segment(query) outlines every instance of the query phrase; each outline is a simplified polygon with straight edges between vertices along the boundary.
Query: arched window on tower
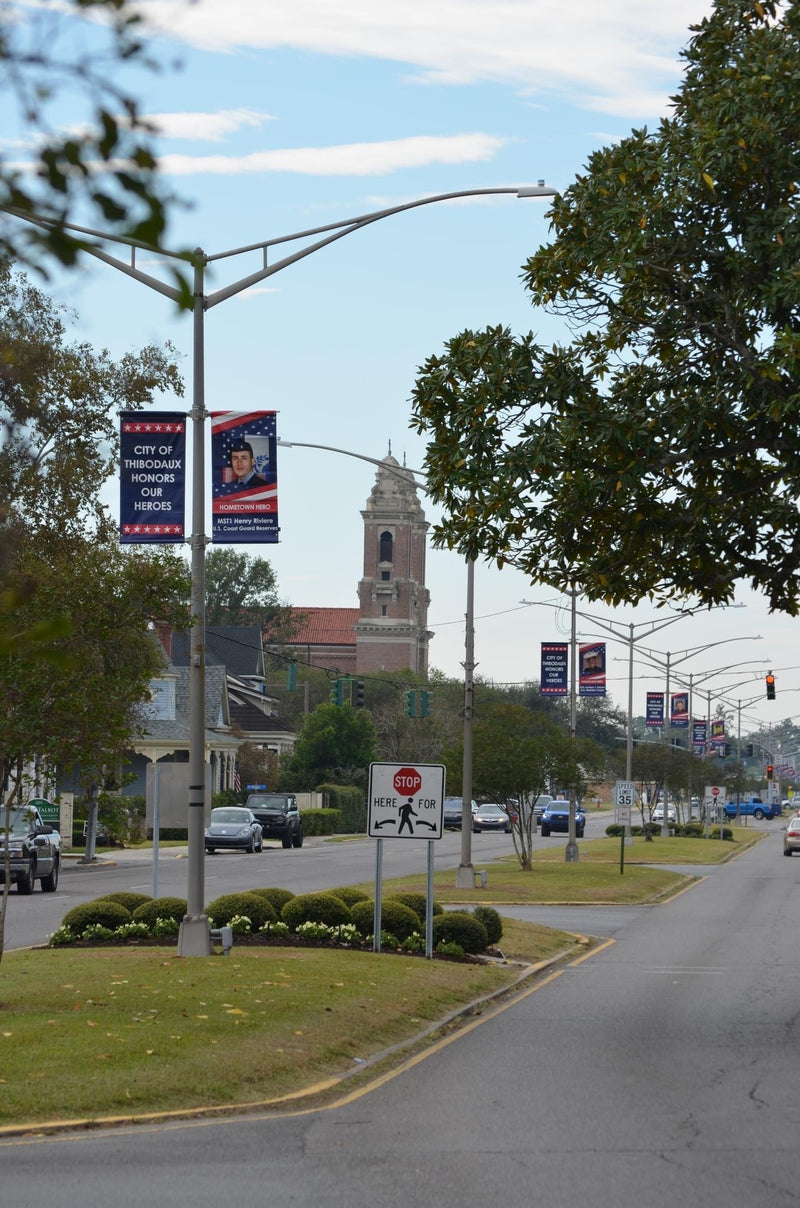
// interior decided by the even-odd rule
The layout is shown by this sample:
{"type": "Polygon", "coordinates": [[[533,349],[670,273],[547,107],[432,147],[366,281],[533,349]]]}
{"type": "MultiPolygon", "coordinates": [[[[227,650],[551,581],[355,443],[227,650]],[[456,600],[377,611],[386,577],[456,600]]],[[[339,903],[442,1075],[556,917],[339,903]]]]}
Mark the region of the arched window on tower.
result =
{"type": "Polygon", "coordinates": [[[391,532],[385,531],[380,534],[379,543],[379,562],[384,563],[392,563],[393,559],[393,538],[391,532]]]}

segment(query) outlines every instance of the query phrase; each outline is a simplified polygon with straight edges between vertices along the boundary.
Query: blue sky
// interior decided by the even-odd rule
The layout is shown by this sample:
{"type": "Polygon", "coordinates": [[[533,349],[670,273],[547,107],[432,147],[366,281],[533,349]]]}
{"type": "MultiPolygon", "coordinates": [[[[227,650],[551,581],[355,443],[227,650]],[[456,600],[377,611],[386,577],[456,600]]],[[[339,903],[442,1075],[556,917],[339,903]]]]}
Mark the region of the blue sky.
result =
{"type": "MultiPolygon", "coordinates": [[[[161,72],[132,74],[127,82],[159,129],[164,171],[189,207],[174,214],[167,245],[224,251],[438,192],[546,182],[562,189],[583,169],[592,150],[658,119],[680,80],[679,50],[710,5],[703,0],[562,0],[335,0],[144,0],[140,8],[152,25],[161,72]]],[[[418,366],[463,328],[503,323],[549,342],[563,333],[556,320],[531,308],[518,280],[522,263],[547,237],[547,202],[504,198],[430,206],[374,224],[209,312],[206,323],[206,399],[209,410],[275,408],[280,439],[331,445],[379,458],[389,450],[413,467],[422,465],[424,441],[409,429],[409,399],[418,366]]],[[[283,597],[295,605],[355,606],[362,556],[361,512],[375,476],[370,466],[338,455],[294,448],[279,457],[281,544],[261,550],[274,564],[283,597]]],[[[52,292],[80,315],[74,333],[118,354],[151,341],[172,340],[182,356],[188,385],[191,373],[191,319],[177,316],[166,300],[108,268],[87,261],[79,274],[54,279],[52,292]]],[[[764,605],[744,591],[745,609],[682,621],[651,642],[654,649],[675,652],[740,635],[764,634],[764,641],[725,645],[683,663],[698,674],[740,659],[770,658],[778,676],[778,708],[758,701],[744,712],[743,726],[800,712],[800,681],[794,663],[794,622],[768,616],[764,605]]],[[[476,575],[476,654],[478,673],[504,683],[539,677],[539,642],[560,636],[552,608],[520,607],[522,599],[556,601],[555,593],[532,587],[516,572],[479,566],[476,575]]],[[[454,553],[429,552],[431,664],[459,676],[464,647],[465,569],[454,553]]],[[[212,290],[257,268],[256,257],[221,264],[210,283],[212,290]]],[[[610,690],[621,705],[627,701],[626,668],[610,660],[610,690]]],[[[765,664],[745,669],[755,679],[734,693],[744,701],[762,692],[765,664]]],[[[643,712],[645,691],[659,688],[658,679],[636,679],[634,708],[643,712]]],[[[652,607],[617,612],[624,624],[659,615],[652,607]]],[[[65,125],[82,119],[64,97],[58,119],[65,125]]],[[[582,621],[587,640],[599,632],[582,621]]]]}

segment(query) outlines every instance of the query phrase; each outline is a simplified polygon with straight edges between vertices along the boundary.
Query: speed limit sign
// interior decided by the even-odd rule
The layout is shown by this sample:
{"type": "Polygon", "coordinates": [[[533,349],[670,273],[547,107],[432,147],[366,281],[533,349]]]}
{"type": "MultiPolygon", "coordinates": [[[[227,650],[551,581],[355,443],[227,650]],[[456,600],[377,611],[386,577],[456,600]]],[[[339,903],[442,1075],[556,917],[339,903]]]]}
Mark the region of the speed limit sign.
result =
{"type": "Polygon", "coordinates": [[[614,787],[614,804],[617,809],[622,808],[630,808],[634,805],[635,786],[634,782],[626,781],[616,781],[614,787]]]}

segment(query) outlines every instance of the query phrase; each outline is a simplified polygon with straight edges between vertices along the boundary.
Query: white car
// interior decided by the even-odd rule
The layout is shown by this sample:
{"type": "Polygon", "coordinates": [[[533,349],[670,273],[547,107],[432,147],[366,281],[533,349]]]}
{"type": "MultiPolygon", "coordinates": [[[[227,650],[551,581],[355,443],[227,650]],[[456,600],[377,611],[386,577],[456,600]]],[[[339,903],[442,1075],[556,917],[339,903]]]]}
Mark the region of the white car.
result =
{"type": "MultiPolygon", "coordinates": [[[[654,823],[663,824],[664,818],[664,808],[662,804],[658,804],[653,811],[651,821],[654,823]]],[[[677,823],[677,812],[675,806],[669,805],[667,809],[667,823],[677,823]]]]}

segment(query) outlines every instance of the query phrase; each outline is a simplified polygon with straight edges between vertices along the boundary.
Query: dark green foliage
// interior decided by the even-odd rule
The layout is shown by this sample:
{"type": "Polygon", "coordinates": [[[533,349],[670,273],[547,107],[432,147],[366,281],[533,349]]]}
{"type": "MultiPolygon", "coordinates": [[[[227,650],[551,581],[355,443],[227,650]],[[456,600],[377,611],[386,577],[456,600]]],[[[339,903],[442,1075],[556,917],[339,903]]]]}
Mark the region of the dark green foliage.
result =
{"type": "MultiPolygon", "coordinates": [[[[733,840],[733,832],[731,828],[727,826],[723,826],[722,831],[722,840],[733,840]]],[[[709,834],[709,838],[719,840],[720,838],[720,826],[714,826],[710,828],[709,834]]]]}
{"type": "Polygon", "coordinates": [[[333,894],[320,892],[297,895],[285,904],[281,911],[281,919],[294,931],[303,923],[308,921],[321,923],[332,927],[351,922],[351,912],[345,903],[333,894]]]}
{"type": "Polygon", "coordinates": [[[364,789],[355,787],[323,784],[317,787],[317,791],[326,793],[328,806],[339,811],[340,818],[336,829],[338,833],[349,834],[358,834],[365,833],[367,828],[367,810],[364,789]]]}
{"type": "Polygon", "coordinates": [[[686,823],[682,828],[683,834],[687,837],[703,837],[705,832],[703,824],[698,822],[686,823]]]}
{"type": "Polygon", "coordinates": [[[312,809],[301,811],[301,819],[305,836],[331,835],[339,832],[341,815],[339,809],[312,809]]]}
{"type": "Polygon", "coordinates": [[[341,887],[328,891],[342,900],[348,907],[352,907],[355,903],[370,900],[368,894],[351,886],[341,887]]]}
{"type": "Polygon", "coordinates": [[[478,905],[473,912],[473,917],[481,923],[486,930],[489,944],[494,945],[498,943],[502,936],[503,932],[503,926],[501,917],[497,910],[490,906],[478,905]]]}
{"type": "Polygon", "coordinates": [[[117,891],[107,895],[101,900],[119,903],[132,913],[137,907],[150,900],[150,895],[142,894],[129,891],[117,891]]]}
{"type": "Polygon", "coordinates": [[[187,900],[172,896],[166,896],[148,900],[134,910],[133,915],[133,921],[143,922],[152,928],[155,924],[158,918],[167,919],[172,919],[178,922],[182,921],[187,912],[187,900]]]}
{"type": "Polygon", "coordinates": [[[75,935],[80,936],[89,925],[98,924],[113,930],[125,923],[131,922],[131,911],[127,909],[120,903],[103,899],[96,900],[79,904],[67,911],[61,925],[68,928],[75,935]]]}
{"type": "MultiPolygon", "coordinates": [[[[381,931],[391,932],[401,944],[414,932],[419,932],[421,927],[420,919],[414,910],[399,901],[388,898],[382,901],[381,910],[381,931]]],[[[373,934],[375,902],[368,900],[354,904],[352,908],[352,921],[362,936],[373,934]]]]}
{"type": "Polygon", "coordinates": [[[295,896],[293,892],[286,889],[274,887],[259,887],[248,891],[265,898],[274,908],[279,918],[284,905],[295,896]]]}
{"type": "Polygon", "coordinates": [[[460,946],[465,953],[476,954],[484,951],[489,943],[488,934],[484,925],[472,914],[446,911],[433,920],[433,939],[435,948],[440,942],[454,943],[460,946]]]}
{"type": "MultiPolygon", "coordinates": [[[[425,895],[421,893],[405,892],[389,895],[385,900],[397,901],[408,907],[416,913],[422,925],[424,925],[426,920],[426,906],[427,900],[425,895]]],[[[438,903],[434,901],[433,906],[433,915],[442,914],[442,906],[438,903]]]]}
{"type": "Polygon", "coordinates": [[[264,923],[278,921],[278,911],[264,895],[253,892],[241,892],[222,895],[207,905],[207,913],[216,928],[229,924],[234,915],[246,916],[250,919],[252,931],[258,931],[264,923]]]}

